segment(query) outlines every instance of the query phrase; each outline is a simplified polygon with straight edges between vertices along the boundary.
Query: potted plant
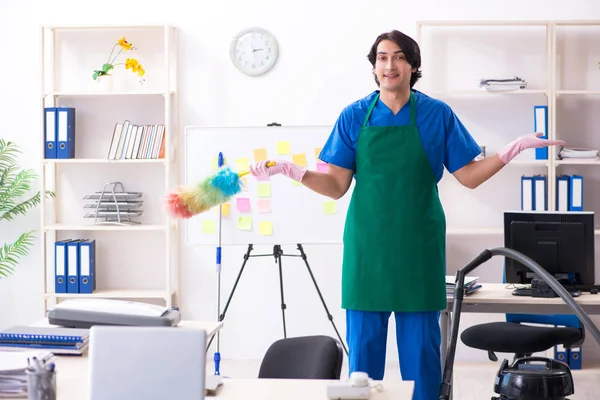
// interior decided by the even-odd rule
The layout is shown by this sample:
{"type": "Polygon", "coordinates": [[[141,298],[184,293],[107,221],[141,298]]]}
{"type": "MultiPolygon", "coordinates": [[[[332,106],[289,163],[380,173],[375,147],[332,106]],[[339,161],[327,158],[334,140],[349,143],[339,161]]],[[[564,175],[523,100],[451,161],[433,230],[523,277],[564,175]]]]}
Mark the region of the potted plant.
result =
{"type": "Polygon", "coordinates": [[[127,41],[127,40],[124,36],[114,44],[110,54],[106,63],[105,62],[99,70],[94,70],[93,79],[103,85],[105,90],[112,90],[111,72],[117,65],[125,65],[125,69],[131,69],[131,71],[139,76],[140,80],[140,84],[143,84],[145,71],[136,58],[128,58],[123,62],[117,63],[116,60],[122,51],[133,51],[137,50],[133,44],[127,41]],[[115,53],[116,48],[119,50],[115,53]]]}
{"type": "MultiPolygon", "coordinates": [[[[25,215],[42,201],[40,191],[28,198],[31,183],[37,179],[36,173],[30,169],[19,170],[17,163],[17,157],[21,152],[15,143],[0,139],[0,224],[4,221],[11,221],[20,215],[25,215]]],[[[33,245],[34,231],[28,231],[21,234],[14,243],[6,243],[0,247],[0,278],[9,276],[18,264],[19,258],[28,255],[33,245]]],[[[46,195],[50,197],[55,197],[53,192],[47,190],[46,195]]]]}

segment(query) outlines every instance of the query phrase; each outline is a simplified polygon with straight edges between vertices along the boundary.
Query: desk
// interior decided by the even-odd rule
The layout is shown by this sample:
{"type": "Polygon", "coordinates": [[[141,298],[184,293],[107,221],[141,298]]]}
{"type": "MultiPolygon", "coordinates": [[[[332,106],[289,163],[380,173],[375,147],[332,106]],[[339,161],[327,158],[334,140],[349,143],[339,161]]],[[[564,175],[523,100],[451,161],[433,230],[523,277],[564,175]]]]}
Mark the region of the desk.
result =
{"type": "MultiPolygon", "coordinates": [[[[223,400],[295,400],[320,399],[327,400],[326,387],[330,381],[316,380],[229,379],[228,379],[224,379],[222,385],[214,396],[207,396],[206,399],[223,400]]],[[[57,400],[85,400],[87,395],[87,388],[89,383],[88,372],[88,360],[86,355],[79,357],[59,356],[55,360],[57,375],[57,400]]],[[[414,386],[413,381],[403,381],[397,379],[382,382],[385,389],[381,392],[374,390],[371,399],[376,400],[391,400],[402,399],[411,400],[414,386]]]]}
{"type": "MultiPolygon", "coordinates": [[[[197,329],[203,329],[206,331],[207,339],[209,339],[221,329],[223,325],[223,322],[213,321],[200,321],[182,320],[176,327],[192,328],[197,329]]],[[[55,327],[55,325],[50,325],[47,318],[45,318],[31,325],[34,326],[50,326],[55,327]]]]}
{"type": "MultiPolygon", "coordinates": [[[[507,288],[509,284],[499,283],[482,283],[482,288],[468,296],[463,297],[461,313],[510,313],[533,314],[574,314],[562,298],[541,298],[525,296],[512,296],[513,288],[507,288]]],[[[441,353],[445,359],[451,327],[451,315],[454,302],[452,297],[448,297],[448,306],[440,315],[440,323],[442,336],[441,353]]],[[[573,298],[588,315],[600,315],[600,294],[593,295],[588,292],[583,292],[581,296],[573,298]]],[[[459,336],[457,342],[461,341],[459,336]]]]}

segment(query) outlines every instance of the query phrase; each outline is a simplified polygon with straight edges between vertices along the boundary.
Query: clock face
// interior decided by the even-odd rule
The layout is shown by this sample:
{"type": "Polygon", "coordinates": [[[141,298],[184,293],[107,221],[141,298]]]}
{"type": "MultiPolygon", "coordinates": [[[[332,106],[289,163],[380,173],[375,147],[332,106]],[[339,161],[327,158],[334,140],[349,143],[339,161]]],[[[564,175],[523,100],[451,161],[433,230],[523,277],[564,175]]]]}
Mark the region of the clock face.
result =
{"type": "Polygon", "coordinates": [[[269,32],[260,28],[251,28],[241,32],[235,36],[231,43],[230,54],[233,63],[240,71],[248,75],[253,76],[264,74],[274,66],[278,56],[278,46],[276,38],[269,32]]]}

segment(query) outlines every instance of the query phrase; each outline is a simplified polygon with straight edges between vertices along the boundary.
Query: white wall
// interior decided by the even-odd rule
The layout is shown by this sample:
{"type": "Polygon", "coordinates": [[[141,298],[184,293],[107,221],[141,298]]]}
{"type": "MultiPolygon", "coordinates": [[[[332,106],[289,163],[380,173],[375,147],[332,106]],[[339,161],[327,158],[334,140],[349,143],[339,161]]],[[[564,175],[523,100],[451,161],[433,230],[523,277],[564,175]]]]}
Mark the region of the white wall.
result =
{"type": "MultiPolygon", "coordinates": [[[[180,29],[180,125],[244,126],[261,125],[274,121],[287,125],[332,125],[342,107],[375,89],[366,55],[378,33],[397,28],[414,36],[416,20],[567,19],[600,19],[600,3],[591,0],[553,1],[502,1],[484,11],[481,1],[461,0],[447,1],[375,2],[339,0],[323,1],[308,0],[296,3],[271,0],[217,2],[159,1],[104,1],[101,6],[75,0],[21,1],[0,0],[0,32],[4,38],[0,68],[0,111],[3,138],[18,142],[24,149],[22,166],[37,168],[39,151],[38,28],[39,24],[109,24],[170,23],[180,29]],[[272,31],[280,41],[281,57],[273,71],[264,77],[252,79],[239,74],[229,60],[229,40],[236,32],[251,25],[262,26],[272,31]]],[[[222,358],[260,358],[269,344],[282,336],[278,276],[273,257],[250,260],[226,318],[226,326],[221,335],[222,358]]],[[[335,335],[301,260],[284,258],[284,272],[288,335],[323,334],[335,335]]],[[[187,248],[182,245],[181,309],[185,319],[216,319],[216,279],[213,248],[187,248]]],[[[43,293],[39,259],[40,251],[37,247],[30,257],[24,258],[15,276],[0,281],[0,328],[21,323],[29,323],[41,317],[43,293]]],[[[338,329],[344,338],[345,318],[339,306],[341,246],[311,246],[306,248],[307,255],[338,329]]],[[[448,244],[449,273],[461,267],[486,247],[501,245],[500,237],[486,238],[453,237],[448,244]]],[[[241,264],[245,247],[225,249],[222,282],[222,307],[241,264]]],[[[38,213],[32,214],[0,229],[0,243],[13,240],[23,229],[38,228],[38,213]]],[[[499,281],[501,265],[493,261],[488,269],[478,271],[484,282],[499,281]]],[[[456,360],[486,360],[485,353],[464,348],[461,344],[456,360]]],[[[478,194],[445,181],[443,186],[467,196],[466,208],[478,194]]],[[[464,315],[463,326],[501,317],[464,315]]],[[[390,335],[387,360],[397,361],[395,342],[390,335]]],[[[446,209],[457,209],[457,202],[446,196],[446,209]]],[[[270,252],[271,248],[257,248],[255,252],[270,252]]]]}

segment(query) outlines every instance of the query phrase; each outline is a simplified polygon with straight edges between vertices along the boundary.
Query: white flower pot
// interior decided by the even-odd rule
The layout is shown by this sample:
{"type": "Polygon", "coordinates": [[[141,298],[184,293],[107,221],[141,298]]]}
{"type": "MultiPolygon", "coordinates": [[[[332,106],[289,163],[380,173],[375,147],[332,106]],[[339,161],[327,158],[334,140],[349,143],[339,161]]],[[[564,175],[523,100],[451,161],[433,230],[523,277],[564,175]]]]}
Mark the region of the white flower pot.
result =
{"type": "Polygon", "coordinates": [[[100,91],[109,92],[113,90],[114,86],[113,77],[110,75],[99,75],[96,80],[96,84],[98,88],[100,91]]]}

